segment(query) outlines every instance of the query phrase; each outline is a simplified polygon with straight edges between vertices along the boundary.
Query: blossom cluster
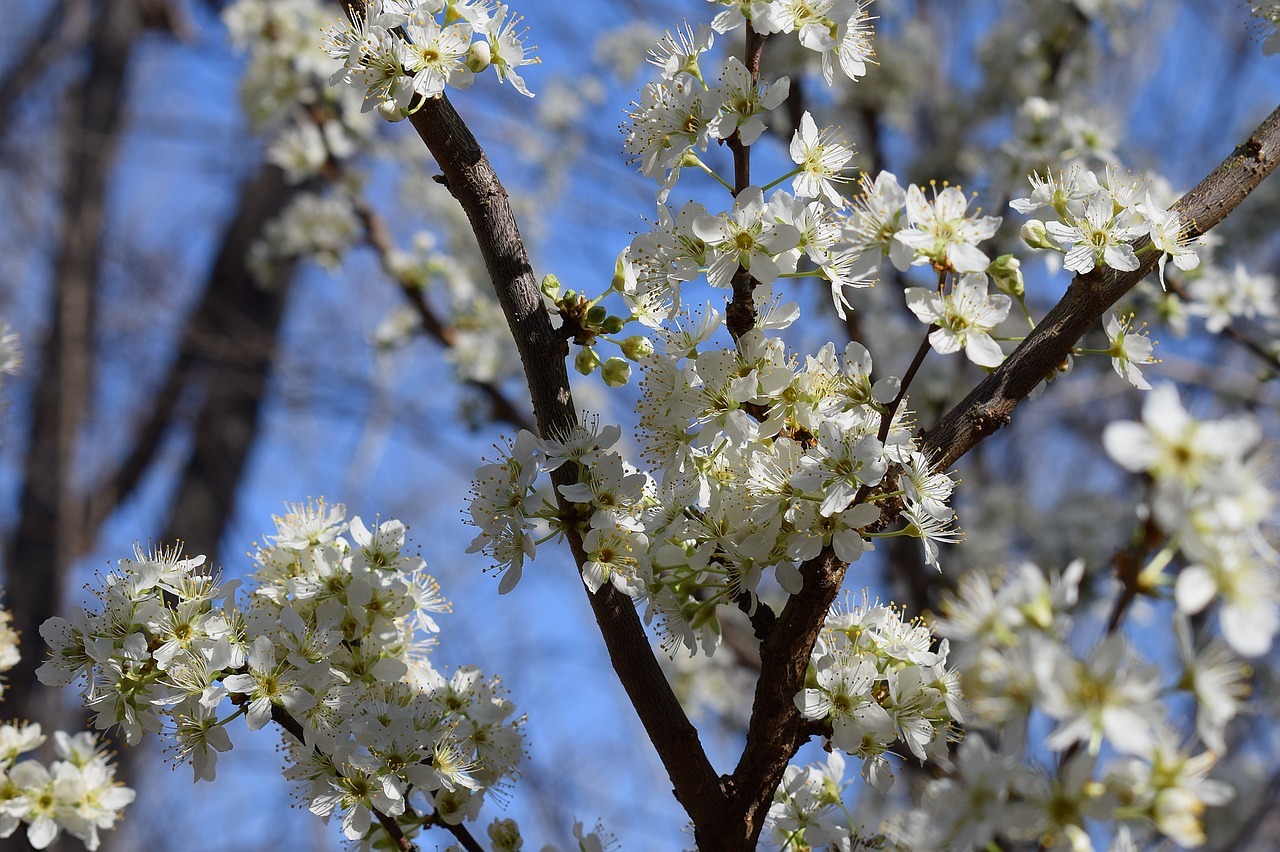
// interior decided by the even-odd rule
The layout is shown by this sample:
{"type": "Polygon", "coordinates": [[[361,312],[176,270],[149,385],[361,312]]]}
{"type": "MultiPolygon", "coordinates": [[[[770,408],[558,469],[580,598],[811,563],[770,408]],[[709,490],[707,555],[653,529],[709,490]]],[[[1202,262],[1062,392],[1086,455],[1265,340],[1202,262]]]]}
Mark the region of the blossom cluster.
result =
{"type": "Polygon", "coordinates": [[[46,740],[38,723],[5,723],[0,726],[0,838],[8,838],[23,824],[27,825],[26,837],[32,848],[45,849],[63,832],[82,841],[89,850],[97,849],[100,842],[99,831],[113,828],[124,808],[135,799],[135,791],[115,780],[116,768],[111,756],[89,731],[70,735],[60,730],[54,733],[54,750],[57,758],[48,765],[35,758],[18,760],[23,754],[39,748],[46,740]]]}
{"type": "Polygon", "coordinates": [[[1103,266],[1122,271],[1135,271],[1141,263],[1130,242],[1141,236],[1149,236],[1152,247],[1160,253],[1158,264],[1161,283],[1169,258],[1181,270],[1194,269],[1200,258],[1185,236],[1188,226],[1179,213],[1155,203],[1149,186],[1108,167],[1103,181],[1092,171],[1074,164],[1063,172],[1031,175],[1032,191],[1030,197],[1012,200],[1011,206],[1024,216],[1044,210],[1057,218],[1046,221],[1032,219],[1023,225],[1023,238],[1031,247],[1058,251],[1064,254],[1063,266],[1070,271],[1085,274],[1103,266]]]}
{"type": "Polygon", "coordinates": [[[343,255],[361,237],[362,227],[350,201],[342,195],[324,195],[306,193],[298,196],[278,216],[266,224],[262,238],[254,244],[249,256],[249,265],[260,282],[276,283],[280,261],[287,259],[310,258],[334,269],[343,255]]]}
{"type": "Polygon", "coordinates": [[[732,349],[700,347],[721,321],[709,307],[703,324],[686,335],[672,334],[665,345],[644,361],[646,393],[640,403],[640,428],[646,456],[661,471],[661,483],[627,463],[614,447],[622,432],[617,427],[579,426],[573,434],[542,441],[525,432],[477,472],[470,508],[471,521],[479,530],[471,549],[487,553],[504,576],[499,591],[508,591],[518,582],[525,559],[534,556],[537,525],[544,520],[561,530],[577,521],[587,555],[582,579],[593,592],[606,582],[633,598],[647,600],[647,617],[658,620],[666,648],[713,651],[720,637],[716,608],[747,601],[753,608],[763,576],[771,570],[782,589],[793,593],[803,586],[798,564],[818,556],[827,545],[845,562],[855,562],[882,535],[912,535],[923,540],[927,562],[937,565],[937,543],[955,540],[949,500],[955,481],[934,471],[915,445],[905,418],[892,416],[886,404],[898,389],[892,378],[872,382],[870,354],[858,343],[849,343],[840,359],[831,343],[800,364],[788,360],[780,340],[753,330],[732,349]],[[565,511],[537,493],[538,475],[572,462],[575,483],[558,487],[565,511]],[[892,532],[868,529],[882,519],[878,500],[900,499],[907,525],[892,532]],[[885,439],[877,434],[888,417],[885,439]]]}
{"type": "Polygon", "coordinates": [[[1185,410],[1173,385],[1160,385],[1144,401],[1141,422],[1127,421],[1110,424],[1102,435],[1105,449],[1115,462],[1127,470],[1150,478],[1150,489],[1140,508],[1167,538],[1164,555],[1149,566],[1143,582],[1155,587],[1174,551],[1186,562],[1178,571],[1173,597],[1180,612],[1191,616],[1201,612],[1217,600],[1222,634],[1233,651],[1251,657],[1267,653],[1280,629],[1280,560],[1267,538],[1276,500],[1265,474],[1266,462],[1258,450],[1262,427],[1253,416],[1237,416],[1214,420],[1197,419],[1185,410]]]}
{"type": "Polygon", "coordinates": [[[861,604],[834,608],[827,618],[811,656],[806,682],[814,684],[796,695],[794,701],[803,718],[831,727],[828,738],[832,746],[863,760],[862,775],[873,788],[887,790],[894,778],[885,752],[900,741],[917,760],[945,758],[949,741],[956,739],[955,726],[964,721],[958,673],[946,667],[950,644],[944,639],[934,651],[931,630],[920,621],[904,621],[898,609],[864,600],[861,604]]]}
{"type": "Polygon", "coordinates": [[[345,24],[329,28],[325,50],[344,65],[331,76],[331,84],[343,83],[363,93],[364,112],[377,108],[388,119],[402,118],[416,110],[415,98],[428,99],[442,95],[446,87],[468,89],[475,75],[491,67],[500,80],[507,80],[523,95],[532,96],[516,69],[537,61],[524,47],[520,16],[509,15],[508,7],[493,0],[371,0],[354,8],[345,24]]]}
{"type": "Polygon", "coordinates": [[[191,764],[196,780],[214,780],[218,755],[233,747],[226,723],[243,715],[251,731],[277,722],[285,731],[286,777],[300,783],[300,797],[311,811],[327,819],[340,813],[344,835],[353,840],[369,839],[374,812],[402,822],[406,835],[438,820],[453,824],[476,817],[485,795],[511,781],[523,756],[521,724],[498,682],[467,665],[446,676],[433,665],[429,653],[437,626],[431,615],[449,609],[421,559],[407,550],[404,525],[392,519],[369,528],[358,517],[346,521],[344,507],[321,502],[295,506],[276,522],[276,532],[257,553],[253,592],[245,603],[234,598],[240,583],[202,572],[203,557],[184,558],[179,551],[137,552],[100,581],[96,605],[45,623],[40,630],[52,652],[38,672],[44,684],[63,685],[79,680],[98,729],[119,726],[131,746],[150,731],[171,736],[174,760],[191,764]]]}
{"type": "MultiPolygon", "coordinates": [[[[797,170],[792,193],[776,190],[766,199],[760,187],[750,186],[738,194],[730,210],[711,216],[699,202],[689,201],[676,211],[660,205],[655,227],[636,236],[620,258],[621,274],[614,283],[638,321],[655,329],[679,314],[682,286],[704,274],[712,286],[727,288],[740,267],[757,283],[755,300],[763,307],[769,306],[777,280],[813,274],[829,283],[836,312],[843,319],[849,306],[847,290],[870,286],[885,256],[900,270],[928,264],[944,283],[935,290],[916,286],[906,290],[907,305],[922,323],[936,327],[930,339],[935,350],[944,355],[963,350],[979,366],[999,365],[1004,355],[990,332],[1008,316],[1011,302],[1007,295],[989,292],[992,284],[1014,292],[1021,282],[1016,263],[1003,258],[999,267],[977,246],[994,235],[1001,219],[973,213],[960,189],[948,186],[930,198],[914,183],[904,191],[893,174],[883,171],[873,180],[864,175],[860,192],[847,207],[836,207],[827,196],[834,176],[813,150],[831,150],[832,142],[822,142],[807,115],[791,146],[797,170]],[[805,263],[813,272],[796,272],[805,263]]],[[[784,328],[795,308],[788,314],[760,313],[758,328],[784,328]]]]}
{"type": "Polygon", "coordinates": [[[924,850],[983,848],[997,837],[1041,841],[1046,848],[1094,849],[1087,824],[1098,819],[1117,826],[1117,837],[1141,836],[1153,830],[1185,847],[1204,844],[1204,807],[1223,804],[1233,796],[1231,787],[1208,776],[1225,747],[1225,726],[1241,711],[1248,692],[1248,668],[1217,639],[1197,651],[1185,618],[1175,621],[1180,665],[1169,680],[1119,632],[1112,632],[1081,655],[1070,640],[1085,564],[1077,560],[1059,574],[1026,562],[999,573],[976,568],[963,576],[955,592],[944,597],[934,631],[952,642],[952,654],[969,711],[966,737],[955,754],[944,758],[945,776],[927,782],[918,806],[891,819],[884,829],[889,837],[906,848],[924,850]],[[1189,696],[1197,704],[1195,727],[1202,749],[1179,734],[1169,701],[1189,696]],[[1027,729],[1036,710],[1055,724],[1043,743],[1059,760],[1057,768],[1029,746],[1027,729]]]}
{"type": "Polygon", "coordinates": [[[827,85],[833,84],[835,65],[849,79],[856,80],[865,75],[873,53],[871,42],[872,31],[866,0],[744,0],[707,0],[713,3],[728,7],[717,14],[711,25],[717,33],[727,33],[749,23],[756,33],[765,35],[794,33],[803,47],[820,55],[823,78],[827,85]]]}
{"type": "Polygon", "coordinates": [[[831,751],[822,764],[801,766],[788,765],[766,816],[763,836],[779,847],[784,849],[849,848],[854,837],[843,804],[843,793],[848,784],[845,778],[845,759],[841,751],[831,751]]]}
{"type": "MultiPolygon", "coordinates": [[[[350,252],[365,242],[374,245],[384,270],[406,293],[442,294],[437,311],[447,305],[447,314],[439,318],[448,331],[448,356],[463,381],[494,382],[508,375],[517,359],[495,298],[480,283],[483,264],[471,244],[465,218],[452,210],[453,198],[407,188],[404,197],[414,210],[383,215],[401,221],[426,220],[433,229],[416,231],[405,247],[398,245],[398,233],[387,227],[374,239],[372,218],[379,217],[379,210],[363,196],[368,158],[380,157],[399,162],[423,155],[415,148],[388,146],[376,135],[379,120],[372,112],[362,112],[362,95],[350,86],[329,86],[333,61],[316,48],[317,32],[332,19],[335,7],[320,0],[235,0],[221,12],[235,45],[247,50],[247,66],[241,81],[242,101],[256,128],[266,136],[266,161],[280,168],[293,193],[284,209],[267,223],[249,251],[248,266],[262,285],[278,285],[298,261],[313,260],[336,272],[350,252]]],[[[387,317],[375,334],[377,345],[386,351],[423,331],[421,312],[407,305],[387,317]]]]}
{"type": "MultiPolygon", "coordinates": [[[[14,722],[0,724],[0,838],[8,838],[25,823],[27,840],[34,849],[45,849],[64,831],[82,841],[89,850],[98,849],[99,831],[113,828],[124,808],[134,800],[136,792],[115,780],[115,763],[91,732],[82,732],[72,735],[60,730],[54,733],[54,749],[57,759],[46,765],[36,758],[18,759],[23,755],[39,748],[47,739],[38,723],[14,722]]],[[[12,615],[0,608],[0,672],[10,670],[20,659],[17,633],[12,627],[12,615]]],[[[0,695],[5,683],[0,680],[0,695]]]]}

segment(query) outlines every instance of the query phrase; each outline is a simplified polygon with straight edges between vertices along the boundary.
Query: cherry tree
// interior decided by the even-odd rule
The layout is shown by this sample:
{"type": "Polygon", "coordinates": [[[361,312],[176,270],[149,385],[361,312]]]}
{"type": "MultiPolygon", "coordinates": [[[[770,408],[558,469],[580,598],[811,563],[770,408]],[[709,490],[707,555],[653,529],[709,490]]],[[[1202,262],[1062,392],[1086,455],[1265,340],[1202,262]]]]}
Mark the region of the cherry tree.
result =
{"type": "MultiPolygon", "coordinates": [[[[694,5],[647,48],[650,74],[623,121],[624,154],[653,190],[607,281],[590,284],[537,273],[503,182],[452,100],[489,75],[532,98],[538,59],[517,9],[485,0],[236,1],[223,12],[233,37],[250,52],[245,97],[271,139],[267,156],[296,190],[247,256],[258,282],[279,284],[299,257],[336,265],[357,242],[370,244],[412,313],[385,326],[386,344],[418,327],[451,349],[457,374],[511,431],[478,466],[465,512],[498,594],[521,595],[521,579],[557,550],[571,554],[605,648],[700,849],[1136,848],[1165,841],[1191,848],[1207,844],[1206,813],[1237,798],[1226,772],[1252,683],[1248,660],[1265,661],[1280,621],[1265,415],[1189,404],[1158,361],[1141,316],[1185,332],[1191,316],[1276,371],[1274,278],[1219,263],[1213,230],[1268,176],[1280,155],[1280,112],[1274,112],[1188,191],[1119,166],[1102,129],[1071,109],[1063,91],[1094,26],[1121,33],[1124,3],[1046,2],[1019,48],[1044,67],[1040,83],[1004,93],[1015,127],[998,165],[965,166],[988,190],[969,196],[944,173],[912,181],[887,169],[889,151],[862,153],[825,114],[880,115],[866,104],[891,97],[914,32],[862,0],[730,0],[694,5]],[[1140,412],[1083,426],[1103,448],[1109,487],[1128,496],[1104,538],[1120,542],[1099,562],[1091,542],[1058,541],[1059,565],[1014,542],[1001,554],[996,478],[957,475],[956,465],[1034,407],[1080,386],[1097,393],[1141,397],[1140,412]],[[738,700],[742,738],[732,766],[716,766],[674,673],[696,680],[727,668],[750,677],[738,700]],[[438,231],[405,249],[370,197],[361,160],[382,155],[417,174],[438,231]],[[608,409],[592,414],[577,404],[569,367],[634,402],[634,445],[608,409]],[[902,598],[880,600],[861,566],[886,557],[902,598]],[[474,287],[459,234],[473,242],[492,292],[474,287]],[[510,398],[511,370],[523,377],[532,413],[510,398]],[[824,750],[816,763],[797,756],[810,742],[824,750]],[[844,337],[811,346],[815,327],[844,337]]],[[[426,568],[444,557],[396,521],[319,500],[289,504],[253,554],[248,583],[222,579],[201,554],[141,546],[96,583],[94,601],[39,628],[51,654],[39,672],[45,685],[78,685],[97,730],[117,728],[130,746],[159,733],[198,781],[214,781],[233,718],[283,737],[286,770],[308,808],[362,847],[453,842],[462,849],[522,849],[521,828],[488,805],[519,790],[525,722],[499,680],[477,663],[441,660],[433,647],[448,600],[426,568]]],[[[1250,6],[1266,52],[1276,50],[1277,8],[1250,6]]],[[[3,811],[40,846],[56,829],[16,808],[3,811]]],[[[606,826],[573,828],[583,850],[615,843],[606,826]]]]}

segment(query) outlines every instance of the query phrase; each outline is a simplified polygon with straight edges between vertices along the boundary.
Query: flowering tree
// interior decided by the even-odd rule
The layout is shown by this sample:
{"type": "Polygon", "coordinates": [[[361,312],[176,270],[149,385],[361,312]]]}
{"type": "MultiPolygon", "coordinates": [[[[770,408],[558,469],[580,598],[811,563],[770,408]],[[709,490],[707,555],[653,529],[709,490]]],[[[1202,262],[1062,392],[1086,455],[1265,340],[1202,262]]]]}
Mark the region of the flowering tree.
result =
{"type": "MultiPolygon", "coordinates": [[[[1205,809],[1232,801],[1233,786],[1213,774],[1250,689],[1247,659],[1266,655],[1280,626],[1280,596],[1260,416],[1193,416],[1172,384],[1151,385],[1152,343],[1120,301],[1174,322],[1197,313],[1211,334],[1229,329],[1269,369],[1279,368],[1274,341],[1248,337],[1237,322],[1275,314],[1272,279],[1214,265],[1208,235],[1269,174],[1280,154],[1280,112],[1272,113],[1220,165],[1178,198],[1160,177],[1123,172],[1097,134],[1039,93],[1021,100],[1005,186],[984,175],[1021,220],[1018,239],[956,186],[914,182],[862,164],[838,127],[819,127],[815,81],[855,93],[875,83],[877,22],[861,0],[719,0],[709,22],[670,28],[648,52],[653,71],[624,122],[625,152],[656,188],[656,210],[618,255],[611,282],[594,289],[535,274],[506,189],[448,95],[491,71],[523,96],[532,55],[518,14],[484,0],[347,1],[345,21],[310,0],[239,0],[225,11],[232,34],[250,50],[249,101],[274,135],[267,155],[298,193],[264,229],[248,260],[259,282],[282,282],[299,256],[335,263],[359,239],[371,244],[426,332],[454,350],[458,372],[516,432],[477,471],[467,513],[502,594],[513,593],[535,558],[560,545],[571,553],[615,672],[668,776],[698,848],[1132,848],[1164,838],[1186,847],[1206,844],[1205,809]],[[1099,565],[1080,557],[1042,567],[1015,546],[1001,560],[963,559],[953,498],[965,494],[951,468],[1011,420],[1024,399],[1100,379],[1073,365],[1092,356],[1146,395],[1140,420],[1119,419],[1100,429],[1113,483],[1124,470],[1142,481],[1115,551],[1099,565]],[[357,163],[378,151],[378,121],[411,123],[466,223],[437,205],[443,235],[405,252],[367,197],[357,163]],[[752,670],[740,751],[732,772],[718,772],[668,672],[676,662],[695,677],[723,666],[752,670]],[[638,456],[628,454],[621,428],[578,409],[567,364],[615,389],[636,385],[638,456]],[[847,340],[801,350],[799,285],[818,280],[834,315],[847,340]],[[889,550],[908,602],[888,605],[867,592],[854,563],[889,550]],[[466,224],[497,302],[473,288],[448,242],[466,224]],[[533,409],[529,419],[501,381],[518,357],[533,409]],[[1071,274],[1064,294],[1052,305],[1022,275],[1071,274]],[[1176,657],[1127,629],[1139,608],[1176,657]],[[806,766],[796,754],[812,740],[828,755],[806,766]],[[433,302],[423,284],[445,285],[433,302]]],[[[445,600],[396,519],[367,524],[335,503],[292,504],[257,551],[247,587],[204,571],[204,556],[140,548],[98,583],[95,603],[44,623],[46,685],[78,684],[99,730],[118,726],[129,745],[154,732],[174,737],[176,758],[211,782],[233,718],[283,732],[288,776],[314,814],[338,818],[349,841],[407,849],[446,831],[461,848],[521,849],[520,827],[482,809],[520,775],[524,722],[496,680],[465,664],[447,675],[432,646],[445,600]]],[[[1036,49],[1087,30],[1111,4],[1057,3],[1033,22],[1036,49]]],[[[1058,87],[1072,49],[1057,47],[1044,87],[1058,87]]],[[[1251,7],[1274,51],[1275,5],[1251,7]]],[[[574,826],[581,848],[600,848],[608,835],[574,826]]]]}

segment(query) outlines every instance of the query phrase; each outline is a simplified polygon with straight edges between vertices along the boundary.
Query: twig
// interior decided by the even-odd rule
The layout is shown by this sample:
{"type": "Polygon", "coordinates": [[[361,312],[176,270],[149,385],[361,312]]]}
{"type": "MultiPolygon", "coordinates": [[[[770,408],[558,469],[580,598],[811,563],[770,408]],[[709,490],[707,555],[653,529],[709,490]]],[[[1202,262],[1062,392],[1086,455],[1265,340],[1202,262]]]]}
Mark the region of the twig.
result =
{"type": "MultiPolygon", "coordinates": [[[[364,225],[368,241],[377,253],[383,270],[394,281],[419,317],[424,332],[443,347],[451,349],[457,345],[457,329],[439,319],[422,289],[399,273],[390,262],[396,248],[384,218],[363,199],[356,199],[354,203],[357,214],[364,225]]],[[[536,426],[495,383],[468,377],[464,382],[480,392],[488,401],[495,419],[508,423],[518,429],[534,431],[536,426]]]]}

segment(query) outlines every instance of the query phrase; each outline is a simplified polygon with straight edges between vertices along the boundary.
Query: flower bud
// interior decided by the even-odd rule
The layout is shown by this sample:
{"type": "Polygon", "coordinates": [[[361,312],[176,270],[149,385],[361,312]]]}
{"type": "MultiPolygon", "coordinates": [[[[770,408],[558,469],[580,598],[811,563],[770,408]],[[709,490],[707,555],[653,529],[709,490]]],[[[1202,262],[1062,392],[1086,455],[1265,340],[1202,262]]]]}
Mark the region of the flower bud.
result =
{"type": "Polygon", "coordinates": [[[1049,249],[1057,248],[1048,235],[1046,227],[1042,221],[1032,219],[1024,223],[1020,231],[1020,237],[1030,248],[1049,249]]]}
{"type": "Polygon", "coordinates": [[[651,355],[654,351],[654,347],[650,339],[641,335],[632,335],[621,342],[620,347],[625,357],[633,361],[638,361],[651,355]]]}
{"type": "Polygon", "coordinates": [[[598,327],[602,325],[606,319],[608,315],[607,309],[602,305],[594,305],[587,310],[586,319],[588,324],[598,327]]]}
{"type": "Polygon", "coordinates": [[[471,43],[465,62],[466,66],[474,73],[479,73],[485,70],[491,63],[491,49],[487,40],[479,40],[471,43]]]}
{"type": "Polygon", "coordinates": [[[611,387],[620,387],[626,384],[629,380],[632,372],[631,367],[623,358],[611,357],[604,364],[602,371],[602,376],[606,384],[611,387]]]}
{"type": "Polygon", "coordinates": [[[621,317],[613,316],[608,316],[601,324],[601,329],[603,333],[612,335],[617,334],[621,331],[625,323],[621,317]]]}
{"type": "Polygon", "coordinates": [[[385,120],[389,122],[397,122],[404,119],[406,115],[399,105],[393,100],[389,99],[380,103],[377,108],[378,114],[385,120]]]}
{"type": "Polygon", "coordinates": [[[598,356],[592,347],[588,346],[583,346],[575,357],[574,362],[574,367],[576,371],[583,375],[590,375],[601,364],[598,356]]]}
{"type": "Polygon", "coordinates": [[[1020,270],[1020,261],[1011,254],[1005,254],[996,258],[990,265],[987,270],[999,290],[1017,299],[1021,299],[1025,292],[1023,276],[1020,270]]]}
{"type": "Polygon", "coordinates": [[[626,247],[619,255],[615,263],[615,269],[610,287],[622,293],[632,293],[636,291],[637,282],[635,270],[629,260],[630,248],[626,247]]]}
{"type": "Polygon", "coordinates": [[[553,274],[547,273],[541,280],[540,286],[542,293],[552,300],[558,299],[561,287],[560,283],[557,277],[553,274]]]}

